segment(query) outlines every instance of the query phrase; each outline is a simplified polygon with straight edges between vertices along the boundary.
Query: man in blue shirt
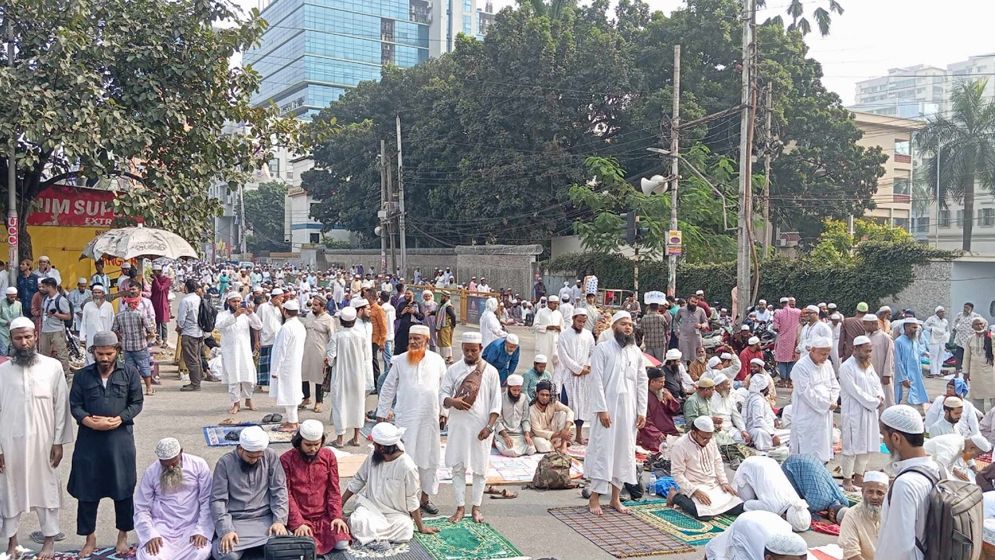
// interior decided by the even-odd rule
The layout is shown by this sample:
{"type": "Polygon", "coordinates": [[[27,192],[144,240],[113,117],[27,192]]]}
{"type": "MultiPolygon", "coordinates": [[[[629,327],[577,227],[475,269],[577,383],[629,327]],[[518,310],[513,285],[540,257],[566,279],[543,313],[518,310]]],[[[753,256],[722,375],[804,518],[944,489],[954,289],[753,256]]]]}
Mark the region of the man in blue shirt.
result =
{"type": "Polygon", "coordinates": [[[482,355],[483,359],[498,370],[502,387],[506,382],[508,377],[515,372],[518,364],[520,355],[519,340],[516,334],[509,334],[505,338],[493,340],[484,350],[482,355]]]}

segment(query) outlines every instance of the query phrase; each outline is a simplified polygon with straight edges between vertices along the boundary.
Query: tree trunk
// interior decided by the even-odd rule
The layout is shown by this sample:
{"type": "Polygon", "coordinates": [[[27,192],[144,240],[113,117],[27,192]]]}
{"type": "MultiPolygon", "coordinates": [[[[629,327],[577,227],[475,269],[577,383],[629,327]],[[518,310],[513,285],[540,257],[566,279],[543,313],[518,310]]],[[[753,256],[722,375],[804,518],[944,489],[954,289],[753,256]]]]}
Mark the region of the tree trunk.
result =
{"type": "Polygon", "coordinates": [[[967,253],[971,251],[972,238],[975,215],[975,187],[973,173],[965,181],[964,189],[963,222],[962,250],[967,253]]]}

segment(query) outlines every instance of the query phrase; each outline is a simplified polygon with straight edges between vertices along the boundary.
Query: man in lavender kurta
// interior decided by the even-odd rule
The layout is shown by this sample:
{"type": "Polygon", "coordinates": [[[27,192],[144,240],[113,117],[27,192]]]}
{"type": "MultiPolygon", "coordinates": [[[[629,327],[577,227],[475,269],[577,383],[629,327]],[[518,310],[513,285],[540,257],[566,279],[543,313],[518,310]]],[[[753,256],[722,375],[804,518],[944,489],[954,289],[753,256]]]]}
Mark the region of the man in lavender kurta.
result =
{"type": "Polygon", "coordinates": [[[155,449],[158,460],[147,468],[136,491],[134,500],[135,514],[135,528],[140,545],[137,551],[137,560],[206,560],[211,555],[211,538],[214,532],[214,525],[210,510],[212,479],[210,467],[202,458],[183,453],[179,442],[175,438],[167,437],[159,441],[155,449]]]}
{"type": "Polygon", "coordinates": [[[168,335],[167,325],[171,318],[171,312],[169,299],[169,295],[172,283],[171,279],[163,273],[161,265],[153,265],[153,273],[150,297],[155,317],[156,332],[159,342],[164,345],[167,343],[168,335]]]}
{"type": "Polygon", "coordinates": [[[791,370],[798,358],[796,351],[797,336],[801,313],[795,306],[794,298],[781,297],[780,302],[782,307],[774,312],[773,324],[778,334],[774,345],[774,357],[777,364],[778,373],[783,381],[790,381],[791,370]]]}

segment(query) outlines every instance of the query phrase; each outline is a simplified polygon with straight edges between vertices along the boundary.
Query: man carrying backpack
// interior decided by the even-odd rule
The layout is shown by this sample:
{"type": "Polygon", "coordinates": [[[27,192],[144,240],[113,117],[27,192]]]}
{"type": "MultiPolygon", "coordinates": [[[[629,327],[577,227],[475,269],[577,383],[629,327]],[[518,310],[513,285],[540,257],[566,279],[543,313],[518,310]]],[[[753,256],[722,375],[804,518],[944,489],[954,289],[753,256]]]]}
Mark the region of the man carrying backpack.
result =
{"type": "Polygon", "coordinates": [[[39,350],[41,354],[57,359],[62,365],[64,373],[68,377],[71,373],[69,365],[69,358],[66,340],[66,333],[67,321],[71,324],[73,317],[73,310],[70,301],[60,293],[57,281],[53,278],[47,277],[39,281],[40,291],[44,296],[42,304],[41,335],[39,346],[39,350]]]}
{"type": "Polygon", "coordinates": [[[181,358],[189,373],[189,384],[182,386],[180,391],[200,391],[203,377],[203,371],[201,361],[203,338],[205,334],[198,321],[200,313],[201,297],[197,294],[198,284],[192,279],[187,279],[184,284],[184,290],[186,294],[181,301],[178,309],[176,321],[176,330],[180,336],[181,358]]]}

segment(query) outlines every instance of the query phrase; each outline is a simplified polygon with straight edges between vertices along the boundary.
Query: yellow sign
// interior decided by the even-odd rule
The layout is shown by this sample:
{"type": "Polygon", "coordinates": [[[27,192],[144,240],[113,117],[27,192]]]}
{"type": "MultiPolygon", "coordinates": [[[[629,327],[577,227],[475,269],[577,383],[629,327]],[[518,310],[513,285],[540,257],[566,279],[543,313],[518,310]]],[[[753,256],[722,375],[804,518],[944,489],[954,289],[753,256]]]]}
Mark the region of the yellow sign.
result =
{"type": "Polygon", "coordinates": [[[679,230],[668,230],[666,253],[669,256],[678,256],[682,255],[682,232],[679,230]]]}

